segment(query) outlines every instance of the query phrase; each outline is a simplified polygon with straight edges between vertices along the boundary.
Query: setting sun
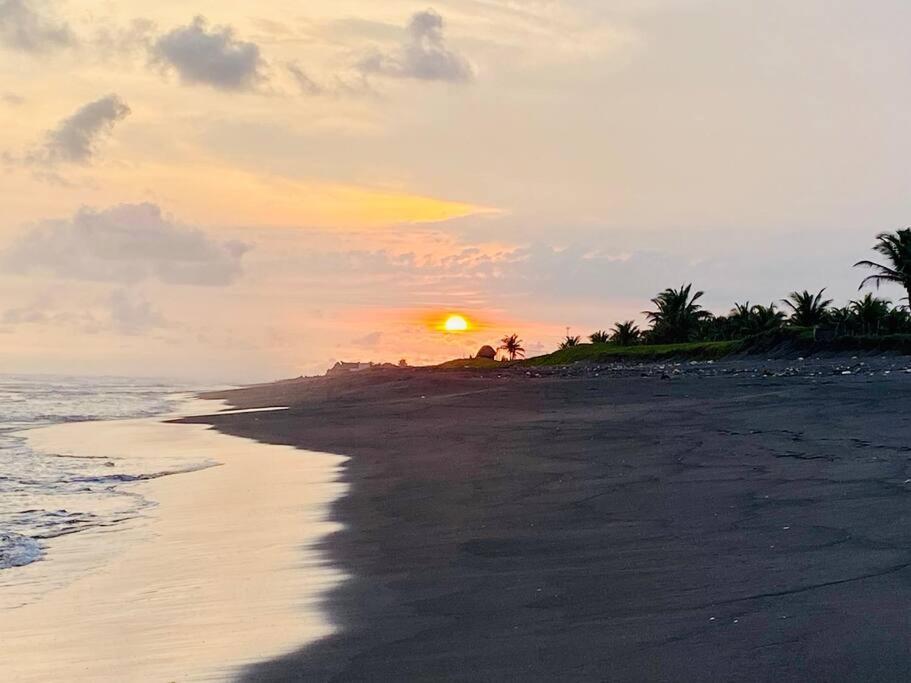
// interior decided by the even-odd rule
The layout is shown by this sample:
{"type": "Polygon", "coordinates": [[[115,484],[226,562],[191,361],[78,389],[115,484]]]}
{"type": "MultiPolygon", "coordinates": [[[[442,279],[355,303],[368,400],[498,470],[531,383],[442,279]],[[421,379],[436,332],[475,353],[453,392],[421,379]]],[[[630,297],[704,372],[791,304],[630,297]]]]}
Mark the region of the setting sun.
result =
{"type": "Polygon", "coordinates": [[[458,332],[467,331],[469,327],[468,321],[463,316],[455,314],[456,315],[450,315],[446,320],[443,327],[446,332],[458,332]]]}

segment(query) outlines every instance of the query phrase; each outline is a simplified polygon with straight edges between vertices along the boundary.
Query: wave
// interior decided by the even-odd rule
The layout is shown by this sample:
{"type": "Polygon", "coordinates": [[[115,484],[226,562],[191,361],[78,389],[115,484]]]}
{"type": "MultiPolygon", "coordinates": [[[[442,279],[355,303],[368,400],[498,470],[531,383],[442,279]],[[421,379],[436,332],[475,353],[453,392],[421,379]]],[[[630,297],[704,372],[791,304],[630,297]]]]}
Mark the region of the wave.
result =
{"type": "Polygon", "coordinates": [[[43,555],[43,551],[39,542],[30,537],[8,532],[0,532],[0,569],[25,566],[40,559],[43,555]]]}

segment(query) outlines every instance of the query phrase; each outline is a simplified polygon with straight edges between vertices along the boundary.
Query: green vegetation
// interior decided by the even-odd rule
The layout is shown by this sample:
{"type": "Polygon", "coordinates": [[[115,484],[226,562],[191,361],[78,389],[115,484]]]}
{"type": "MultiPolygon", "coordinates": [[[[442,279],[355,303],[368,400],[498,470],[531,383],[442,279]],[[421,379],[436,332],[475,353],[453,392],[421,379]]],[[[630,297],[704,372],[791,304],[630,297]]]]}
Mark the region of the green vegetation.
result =
{"type": "Polygon", "coordinates": [[[521,361],[521,365],[538,366],[564,365],[582,361],[605,362],[616,360],[645,361],[679,357],[707,359],[715,359],[741,351],[742,341],[720,341],[718,342],[695,342],[659,345],[647,345],[621,346],[613,343],[599,344],[581,344],[545,355],[521,361]]]}

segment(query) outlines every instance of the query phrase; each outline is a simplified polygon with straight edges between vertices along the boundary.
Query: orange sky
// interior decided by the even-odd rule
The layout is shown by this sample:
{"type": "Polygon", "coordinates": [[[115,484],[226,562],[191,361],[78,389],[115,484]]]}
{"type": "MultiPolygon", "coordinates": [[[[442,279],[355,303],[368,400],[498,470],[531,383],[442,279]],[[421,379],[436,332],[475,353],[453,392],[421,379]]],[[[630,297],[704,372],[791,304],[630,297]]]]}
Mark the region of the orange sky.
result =
{"type": "Polygon", "coordinates": [[[795,289],[826,287],[839,302],[854,297],[859,279],[850,264],[868,255],[874,233],[908,224],[909,48],[904,32],[911,8],[899,0],[771,2],[680,0],[561,1],[445,0],[432,4],[346,0],[231,2],[22,0],[19,14],[0,13],[0,203],[0,371],[174,375],[240,382],[321,371],[336,360],[440,361],[517,331],[532,353],[552,349],[567,330],[583,335],[640,314],[657,290],[693,280],[712,310],[725,312],[735,300],[772,301],[795,289]],[[426,322],[455,311],[483,323],[464,335],[444,334],[426,322]]]}

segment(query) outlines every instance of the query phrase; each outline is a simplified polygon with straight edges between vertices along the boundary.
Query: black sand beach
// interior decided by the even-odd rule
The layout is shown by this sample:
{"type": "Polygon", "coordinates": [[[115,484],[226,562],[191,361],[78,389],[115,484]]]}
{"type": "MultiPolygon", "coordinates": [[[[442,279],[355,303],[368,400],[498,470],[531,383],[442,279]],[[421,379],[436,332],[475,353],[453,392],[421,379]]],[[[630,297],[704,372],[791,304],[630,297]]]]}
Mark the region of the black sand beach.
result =
{"type": "Polygon", "coordinates": [[[339,634],[286,657],[248,670],[248,681],[377,680],[595,680],[642,681],[755,680],[911,680],[911,423],[905,417],[911,401],[911,358],[834,358],[809,362],[752,360],[678,367],[495,373],[411,371],[365,373],[334,380],[300,380],[225,393],[237,407],[292,406],[288,411],[207,417],[220,431],[352,456],[346,470],[352,493],[336,504],[335,515],[347,528],[325,542],[331,560],[355,577],[332,595],[329,606],[342,630],[339,634]]]}

